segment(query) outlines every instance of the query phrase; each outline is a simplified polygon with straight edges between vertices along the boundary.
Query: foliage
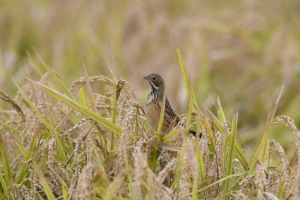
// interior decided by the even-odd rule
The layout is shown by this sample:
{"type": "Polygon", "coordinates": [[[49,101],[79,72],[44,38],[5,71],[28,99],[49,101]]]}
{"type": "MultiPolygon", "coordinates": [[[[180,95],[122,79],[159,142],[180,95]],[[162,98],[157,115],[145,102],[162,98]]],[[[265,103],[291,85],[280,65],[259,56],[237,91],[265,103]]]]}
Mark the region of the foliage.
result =
{"type": "Polygon", "coordinates": [[[300,193],[300,178],[298,166],[294,162],[300,160],[300,134],[293,120],[286,116],[274,117],[282,91],[271,109],[266,129],[268,132],[271,125],[283,124],[292,129],[294,142],[297,152],[294,160],[290,163],[281,145],[273,139],[270,143],[268,134],[264,132],[253,151],[252,159],[246,156],[238,138],[238,114],[234,114],[230,124],[218,98],[218,117],[206,108],[198,105],[179,49],[177,49],[181,68],[186,85],[188,100],[188,113],[181,116],[181,121],[168,135],[161,135],[150,129],[145,117],[143,107],[137,100],[133,88],[125,80],[117,79],[114,72],[111,78],[102,75],[94,76],[86,76],[75,80],[68,89],[51,68],[43,61],[47,71],[38,82],[29,79],[27,85],[23,87],[18,86],[23,102],[14,100],[3,92],[1,94],[6,102],[10,102],[15,111],[1,116],[0,151],[1,155],[0,192],[0,199],[16,199],[20,197],[27,199],[187,199],[201,199],[264,198],[281,199],[296,198],[300,193]],[[196,128],[201,138],[187,135],[184,125],[196,128]],[[94,93],[90,84],[97,84],[101,87],[106,86],[103,94],[94,93]],[[52,78],[53,86],[48,85],[52,78]],[[277,160],[279,154],[281,161],[277,160]],[[87,85],[87,90],[82,86],[87,85]]]}

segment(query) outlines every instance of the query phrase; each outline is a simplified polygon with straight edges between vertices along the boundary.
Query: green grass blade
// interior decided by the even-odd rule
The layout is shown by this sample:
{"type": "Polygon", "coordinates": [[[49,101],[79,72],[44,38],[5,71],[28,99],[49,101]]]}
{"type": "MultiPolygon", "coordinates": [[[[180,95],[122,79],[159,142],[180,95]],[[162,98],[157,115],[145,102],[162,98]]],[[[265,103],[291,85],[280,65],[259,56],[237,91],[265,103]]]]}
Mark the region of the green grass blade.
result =
{"type": "Polygon", "coordinates": [[[78,99],[79,103],[83,105],[84,106],[86,106],[87,105],[84,92],[83,88],[80,88],[79,91],[78,95],[78,99]]]}
{"type": "MultiPolygon", "coordinates": [[[[24,180],[27,175],[28,171],[28,163],[25,164],[21,167],[20,172],[18,175],[16,183],[17,182],[19,184],[24,180]]],[[[35,134],[35,135],[30,145],[30,147],[26,157],[25,160],[26,161],[32,158],[32,154],[33,155],[37,140],[37,135],[39,134],[35,134]]]]}
{"type": "Polygon", "coordinates": [[[40,76],[41,77],[42,77],[44,73],[41,71],[34,61],[31,55],[27,50],[26,53],[28,57],[30,62],[40,76]]]}
{"type": "Polygon", "coordinates": [[[262,136],[258,142],[258,146],[257,144],[256,147],[251,157],[250,162],[250,170],[251,172],[254,168],[258,159],[259,153],[261,153],[260,156],[261,154],[260,162],[264,163],[264,158],[266,150],[268,140],[269,136],[269,130],[276,111],[282,94],[283,92],[284,86],[283,86],[280,91],[274,104],[268,114],[268,117],[265,130],[262,136]]]}
{"type": "Polygon", "coordinates": [[[27,152],[25,148],[23,146],[17,139],[13,134],[10,134],[10,138],[11,136],[16,145],[20,150],[24,156],[25,157],[27,157],[27,152]]]}
{"type": "Polygon", "coordinates": [[[191,89],[191,91],[187,93],[192,95],[191,96],[193,100],[193,102],[196,102],[195,94],[194,93],[191,86],[190,85],[191,83],[186,70],[183,60],[183,58],[180,51],[177,43],[176,40],[175,41],[177,45],[177,53],[181,69],[181,70],[183,77],[186,89],[189,90],[190,87],[191,89]]]}
{"type": "Polygon", "coordinates": [[[19,91],[22,95],[24,98],[24,99],[26,102],[31,108],[35,113],[37,118],[38,118],[49,130],[51,126],[50,125],[47,121],[41,114],[38,109],[34,106],[25,94],[18,85],[12,76],[11,76],[13,81],[17,87],[19,91]]]}
{"type": "Polygon", "coordinates": [[[260,161],[263,163],[264,162],[264,158],[267,146],[269,131],[269,129],[271,125],[271,123],[275,115],[275,113],[277,109],[280,99],[281,98],[284,87],[284,85],[281,89],[281,90],[268,116],[267,127],[265,132],[264,137],[262,141],[262,152],[260,161]]]}
{"type": "MultiPolygon", "coordinates": [[[[235,141],[236,141],[237,127],[238,114],[235,114],[234,118],[233,118],[231,134],[232,135],[231,137],[229,149],[227,163],[226,172],[226,176],[230,176],[232,173],[232,165],[234,157],[235,141]]],[[[223,193],[226,194],[229,192],[229,187],[230,179],[227,179],[225,182],[224,189],[223,193]]],[[[228,199],[228,196],[225,197],[228,199]]]]}
{"type": "MultiPolygon", "coordinates": [[[[193,110],[196,108],[198,108],[197,103],[197,102],[193,89],[191,85],[191,81],[190,80],[184,64],[183,58],[180,51],[179,46],[175,38],[174,36],[174,38],[177,48],[177,53],[180,65],[180,66],[184,81],[187,92],[192,99],[192,101],[194,105],[193,110]]],[[[199,112],[201,113],[201,111],[199,108],[199,112]]]]}
{"type": "Polygon", "coordinates": [[[227,136],[228,136],[228,134],[226,131],[224,134],[224,139],[223,154],[223,162],[222,171],[224,172],[226,171],[226,167],[227,161],[226,163],[227,159],[227,150],[228,142],[229,140],[227,136]]]}
{"type": "Polygon", "coordinates": [[[211,127],[209,122],[207,118],[205,118],[204,121],[205,127],[211,142],[213,149],[214,153],[216,148],[215,145],[215,140],[211,127]]]}
{"type": "Polygon", "coordinates": [[[91,101],[92,108],[95,113],[97,112],[97,108],[96,107],[94,98],[92,88],[90,82],[89,76],[88,75],[87,70],[83,61],[82,60],[83,67],[84,69],[86,85],[88,89],[88,93],[90,98],[90,103],[91,101]]]}
{"type": "Polygon", "coordinates": [[[197,152],[196,150],[196,155],[198,167],[200,174],[201,180],[204,181],[205,177],[205,167],[202,154],[200,150],[198,150],[197,152]]]}
{"type": "Polygon", "coordinates": [[[66,185],[62,185],[62,188],[63,200],[68,200],[68,192],[65,186],[66,185]]]}
{"type": "Polygon", "coordinates": [[[36,172],[36,173],[40,179],[41,185],[42,183],[43,188],[48,200],[55,200],[55,196],[54,196],[52,191],[49,185],[48,184],[46,179],[42,173],[41,169],[39,169],[39,167],[35,162],[34,164],[34,168],[36,172]]]}
{"type": "MultiPolygon", "coordinates": [[[[58,135],[57,131],[55,129],[51,123],[50,124],[50,129],[51,133],[53,133],[56,139],[57,145],[58,143],[58,148],[59,156],[61,160],[61,161],[65,163],[67,161],[67,157],[64,151],[63,143],[58,135]]],[[[52,121],[50,119],[50,115],[49,117],[47,112],[48,121],[52,121]]],[[[66,146],[65,148],[67,148],[66,146]]]]}
{"type": "Polygon", "coordinates": [[[172,131],[167,134],[168,135],[163,136],[162,141],[162,143],[167,143],[168,142],[178,135],[179,131],[180,130],[172,130],[172,131]]]}
{"type": "Polygon", "coordinates": [[[2,159],[2,163],[3,167],[4,175],[5,182],[7,187],[10,187],[12,185],[13,181],[12,173],[9,162],[7,156],[7,154],[4,141],[3,142],[2,134],[0,134],[0,151],[2,159]]]}
{"type": "Polygon", "coordinates": [[[0,173],[0,182],[2,186],[3,191],[3,195],[1,197],[0,195],[0,199],[3,199],[5,194],[7,193],[7,187],[6,182],[3,177],[2,173],[0,173]]]}
{"type": "Polygon", "coordinates": [[[51,95],[57,99],[62,101],[69,105],[83,114],[88,116],[92,118],[94,120],[98,122],[108,129],[120,135],[121,133],[121,128],[116,125],[113,123],[107,120],[103,117],[94,112],[89,109],[84,107],[74,100],[44,85],[40,83],[34,82],[36,84],[41,86],[47,93],[51,95]]]}
{"type": "Polygon", "coordinates": [[[224,134],[224,129],[223,125],[218,119],[210,110],[205,107],[204,108],[204,109],[210,119],[213,123],[214,126],[223,134],[224,134]]]}
{"type": "Polygon", "coordinates": [[[42,63],[45,68],[49,73],[55,81],[63,90],[70,98],[74,99],[74,97],[70,91],[69,90],[58,77],[54,72],[41,57],[33,47],[32,47],[38,57],[42,63]]]}
{"type": "Polygon", "coordinates": [[[277,197],[280,199],[282,199],[284,193],[285,187],[284,181],[282,181],[280,188],[278,192],[277,197]]]}
{"type": "Polygon", "coordinates": [[[187,108],[186,122],[185,127],[185,134],[188,135],[189,135],[189,131],[191,122],[193,107],[192,91],[191,82],[188,86],[189,88],[187,90],[188,103],[187,108]]]}
{"type": "MultiPolygon", "coordinates": [[[[238,160],[242,163],[243,167],[247,170],[249,169],[249,165],[245,154],[242,148],[236,139],[235,146],[235,151],[234,153],[238,160]]],[[[204,107],[205,110],[208,115],[216,128],[223,134],[224,134],[224,129],[223,125],[217,118],[213,113],[206,108],[204,107]]],[[[227,138],[230,142],[231,135],[229,134],[227,134],[227,138]]]]}
{"type": "Polygon", "coordinates": [[[221,104],[219,97],[217,98],[218,112],[218,117],[221,123],[226,123],[226,118],[222,107],[221,104]]]}
{"type": "Polygon", "coordinates": [[[4,122],[0,120],[0,125],[4,126],[8,129],[18,134],[19,136],[21,133],[22,132],[18,130],[8,124],[7,124],[4,122]]]}
{"type": "Polygon", "coordinates": [[[221,179],[217,181],[216,181],[209,185],[198,190],[197,192],[199,193],[204,191],[222,182],[231,179],[229,178],[237,177],[243,175],[240,173],[238,174],[232,174],[221,179]]]}

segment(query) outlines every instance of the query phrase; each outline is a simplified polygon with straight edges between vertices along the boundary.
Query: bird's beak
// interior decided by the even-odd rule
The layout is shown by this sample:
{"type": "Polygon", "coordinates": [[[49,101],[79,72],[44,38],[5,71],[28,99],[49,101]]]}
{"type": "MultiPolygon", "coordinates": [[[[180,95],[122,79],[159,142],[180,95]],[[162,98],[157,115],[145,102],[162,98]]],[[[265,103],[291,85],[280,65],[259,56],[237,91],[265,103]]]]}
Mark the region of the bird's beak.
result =
{"type": "Polygon", "coordinates": [[[144,79],[150,81],[150,77],[149,76],[145,76],[144,79]]]}

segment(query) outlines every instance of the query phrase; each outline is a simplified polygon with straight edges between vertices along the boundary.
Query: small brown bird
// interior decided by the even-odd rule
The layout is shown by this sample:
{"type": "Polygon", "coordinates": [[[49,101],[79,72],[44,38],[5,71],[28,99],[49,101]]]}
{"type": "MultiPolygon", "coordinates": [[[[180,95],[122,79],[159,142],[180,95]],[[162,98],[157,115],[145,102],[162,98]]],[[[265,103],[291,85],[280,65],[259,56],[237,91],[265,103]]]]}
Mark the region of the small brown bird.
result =
{"type": "MultiPolygon", "coordinates": [[[[157,130],[159,122],[162,104],[164,93],[164,82],[161,76],[157,74],[152,74],[143,78],[147,80],[150,82],[151,90],[147,98],[145,108],[145,112],[148,120],[151,126],[154,130],[157,130]]],[[[165,111],[163,124],[162,129],[162,134],[165,134],[169,132],[172,127],[176,126],[180,121],[180,120],[179,116],[175,113],[170,104],[167,97],[165,99],[165,111]]],[[[195,131],[190,130],[189,132],[194,135],[196,135],[195,131]]]]}

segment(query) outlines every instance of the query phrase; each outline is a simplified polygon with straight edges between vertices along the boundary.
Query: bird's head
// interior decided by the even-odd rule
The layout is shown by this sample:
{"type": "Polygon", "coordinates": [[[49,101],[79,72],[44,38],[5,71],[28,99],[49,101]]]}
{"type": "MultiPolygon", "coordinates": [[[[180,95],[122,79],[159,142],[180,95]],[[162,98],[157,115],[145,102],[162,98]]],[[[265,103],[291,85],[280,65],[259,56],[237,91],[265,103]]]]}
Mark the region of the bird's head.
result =
{"type": "Polygon", "coordinates": [[[148,81],[149,81],[150,84],[153,91],[162,90],[164,89],[164,82],[161,76],[157,74],[152,74],[143,78],[148,81]]]}

